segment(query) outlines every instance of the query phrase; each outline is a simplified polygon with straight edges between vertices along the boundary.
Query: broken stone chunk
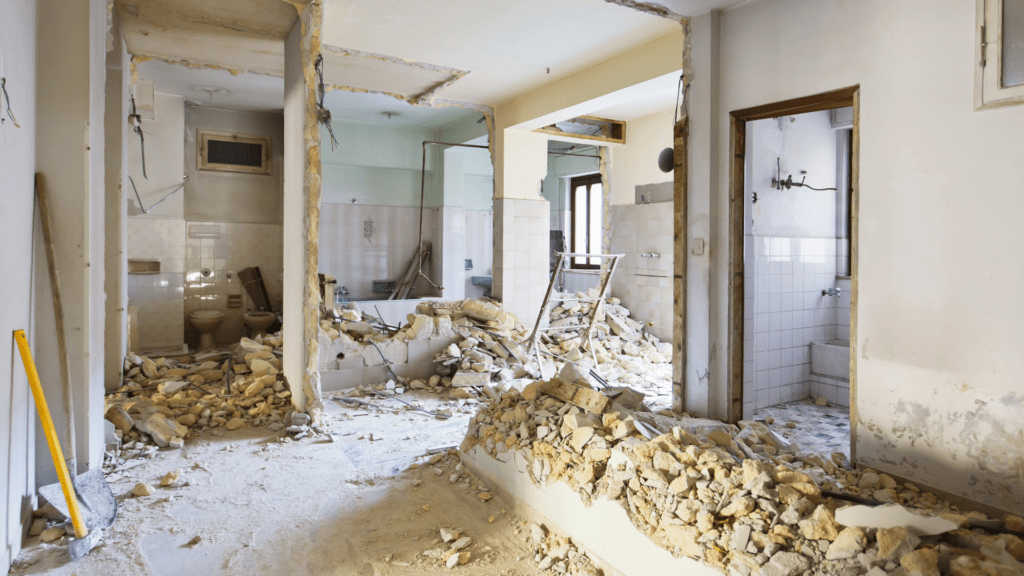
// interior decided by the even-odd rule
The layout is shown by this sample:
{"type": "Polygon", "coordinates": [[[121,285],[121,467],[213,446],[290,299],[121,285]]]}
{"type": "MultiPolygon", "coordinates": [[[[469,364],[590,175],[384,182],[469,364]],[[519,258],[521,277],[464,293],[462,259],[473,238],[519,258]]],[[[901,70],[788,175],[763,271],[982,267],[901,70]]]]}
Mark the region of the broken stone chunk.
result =
{"type": "Polygon", "coordinates": [[[159,485],[163,486],[170,486],[176,482],[180,478],[181,471],[177,469],[167,473],[161,480],[159,485]]]}
{"type": "Polygon", "coordinates": [[[800,521],[799,525],[801,533],[807,540],[824,540],[833,541],[837,538],[839,531],[839,526],[836,521],[832,512],[825,505],[819,505],[810,518],[800,521]]]}
{"type": "Polygon", "coordinates": [[[244,419],[240,418],[233,418],[227,422],[225,426],[229,430],[236,430],[245,427],[246,423],[244,419]]]}
{"type": "Polygon", "coordinates": [[[826,552],[826,560],[836,560],[853,558],[862,552],[866,544],[866,537],[861,529],[854,527],[845,527],[836,538],[829,546],[826,552]]]}
{"type": "Polygon", "coordinates": [[[452,387],[482,386],[490,384],[491,378],[490,372],[460,371],[455,374],[452,379],[452,387]]]}
{"type": "Polygon", "coordinates": [[[149,496],[153,494],[154,488],[148,484],[142,483],[137,483],[132,492],[135,496],[140,497],[149,496]]]}
{"type": "Polygon", "coordinates": [[[143,422],[136,426],[142,431],[150,434],[156,444],[161,447],[167,447],[170,441],[175,438],[183,438],[188,432],[188,428],[173,420],[168,419],[164,414],[158,412],[151,415],[143,422]]]}
{"type": "Polygon", "coordinates": [[[882,528],[877,531],[876,538],[878,545],[878,560],[884,562],[898,560],[915,549],[920,542],[920,538],[912,534],[905,528],[901,526],[891,528],[882,528]]]}
{"type": "Polygon", "coordinates": [[[804,573],[809,567],[810,563],[807,558],[800,554],[791,552],[777,552],[771,557],[770,561],[759,570],[754,573],[755,576],[796,576],[804,573]]]}
{"type": "Polygon", "coordinates": [[[42,531],[39,536],[40,541],[47,543],[62,538],[66,532],[64,528],[59,526],[56,526],[42,531]]]}

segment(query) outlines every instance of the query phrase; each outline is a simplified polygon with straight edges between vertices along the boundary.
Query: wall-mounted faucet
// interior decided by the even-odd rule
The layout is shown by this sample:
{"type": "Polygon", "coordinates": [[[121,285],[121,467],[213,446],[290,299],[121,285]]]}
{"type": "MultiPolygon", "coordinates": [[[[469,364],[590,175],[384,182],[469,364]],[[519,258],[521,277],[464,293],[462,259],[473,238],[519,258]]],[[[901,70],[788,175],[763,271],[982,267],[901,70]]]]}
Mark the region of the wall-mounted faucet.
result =
{"type": "Polygon", "coordinates": [[[823,296],[834,296],[838,297],[841,293],[841,289],[837,287],[830,288],[824,289],[822,291],[823,296]]]}

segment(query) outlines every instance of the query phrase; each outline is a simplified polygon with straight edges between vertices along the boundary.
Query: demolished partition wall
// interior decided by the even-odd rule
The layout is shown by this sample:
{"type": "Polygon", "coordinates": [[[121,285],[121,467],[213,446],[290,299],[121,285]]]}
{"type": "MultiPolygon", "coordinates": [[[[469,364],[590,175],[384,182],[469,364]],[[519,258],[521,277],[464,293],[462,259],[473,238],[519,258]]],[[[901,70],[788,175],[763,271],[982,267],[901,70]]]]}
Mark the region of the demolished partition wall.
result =
{"type": "MultiPolygon", "coordinates": [[[[714,127],[717,133],[714,237],[720,249],[729,246],[729,112],[859,84],[859,98],[859,206],[854,206],[853,321],[851,326],[852,412],[855,458],[860,463],[1007,510],[1024,509],[1024,486],[1019,475],[1024,427],[1019,417],[1024,357],[1017,353],[1024,301],[1007,297],[1007,288],[1024,282],[1022,268],[1013,265],[1024,236],[1018,223],[1024,215],[1024,198],[1018,192],[1024,173],[1017,152],[1024,147],[1024,107],[1016,106],[976,112],[972,87],[976,54],[975,2],[910,0],[898,3],[873,0],[851,4],[780,0],[741,5],[721,14],[721,89],[714,103],[725,115],[714,127]],[[797,19],[801,20],[801,34],[781,40],[775,31],[797,19]],[[917,22],[909,38],[904,23],[917,22]]],[[[728,315],[718,306],[712,310],[713,347],[712,395],[727,394],[728,315]]],[[[727,248],[713,251],[715,291],[725,294],[729,272],[727,248]]],[[[693,119],[710,114],[708,109],[690,107],[693,119]]]]}

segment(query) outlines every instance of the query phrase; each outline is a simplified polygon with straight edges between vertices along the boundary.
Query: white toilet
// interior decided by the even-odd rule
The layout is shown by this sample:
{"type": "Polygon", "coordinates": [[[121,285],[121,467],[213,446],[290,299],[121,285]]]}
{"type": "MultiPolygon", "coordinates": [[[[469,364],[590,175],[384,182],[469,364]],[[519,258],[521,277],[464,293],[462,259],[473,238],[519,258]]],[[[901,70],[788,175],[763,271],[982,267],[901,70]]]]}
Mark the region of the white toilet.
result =
{"type": "Polygon", "coordinates": [[[217,347],[213,335],[225,316],[222,312],[215,310],[196,310],[189,314],[189,319],[194,328],[200,333],[199,350],[205,350],[217,347]]]}
{"type": "Polygon", "coordinates": [[[264,335],[272,324],[278,319],[275,313],[263,311],[250,311],[243,314],[243,321],[248,329],[248,337],[253,338],[260,335],[264,335]]]}

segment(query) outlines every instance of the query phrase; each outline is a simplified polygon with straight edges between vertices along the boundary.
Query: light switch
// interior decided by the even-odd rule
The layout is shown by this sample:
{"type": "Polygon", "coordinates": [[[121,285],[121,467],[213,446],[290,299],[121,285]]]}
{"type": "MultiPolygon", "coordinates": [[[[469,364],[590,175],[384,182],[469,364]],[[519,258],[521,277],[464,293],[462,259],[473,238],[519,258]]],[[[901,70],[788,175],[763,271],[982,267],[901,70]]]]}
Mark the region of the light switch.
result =
{"type": "Polygon", "coordinates": [[[704,239],[702,238],[693,239],[692,248],[692,255],[703,255],[705,250],[704,239]]]}

